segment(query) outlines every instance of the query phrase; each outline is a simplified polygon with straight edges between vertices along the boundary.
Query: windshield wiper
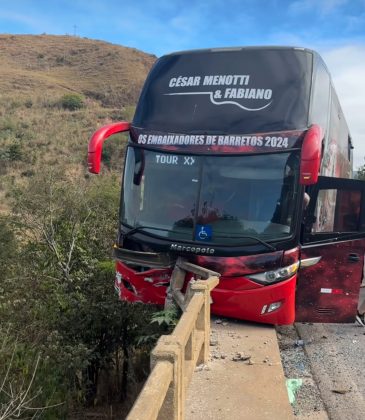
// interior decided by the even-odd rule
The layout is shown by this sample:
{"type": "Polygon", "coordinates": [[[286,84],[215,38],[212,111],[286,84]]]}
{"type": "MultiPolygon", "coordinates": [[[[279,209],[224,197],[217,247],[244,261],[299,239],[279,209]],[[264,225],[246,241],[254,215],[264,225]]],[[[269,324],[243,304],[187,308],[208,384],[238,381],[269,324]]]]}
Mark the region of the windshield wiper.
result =
{"type": "MultiPolygon", "coordinates": [[[[134,228],[131,228],[128,232],[124,233],[121,234],[123,240],[138,232],[142,230],[148,229],[162,231],[170,232],[174,232],[173,230],[149,226],[142,225],[134,228]]],[[[244,235],[242,236],[234,236],[234,238],[243,239],[251,239],[263,245],[269,249],[276,252],[276,248],[270,244],[259,238],[252,236],[244,235]]],[[[228,238],[232,238],[232,236],[224,235],[219,235],[219,237],[224,238],[224,237],[228,238]]],[[[126,227],[128,226],[122,225],[126,227]]]]}
{"type": "Polygon", "coordinates": [[[245,235],[241,236],[237,236],[219,235],[219,237],[224,238],[250,239],[254,240],[258,242],[263,245],[269,249],[273,251],[276,251],[277,249],[275,247],[259,238],[252,236],[245,235]]]}
{"type": "MultiPolygon", "coordinates": [[[[121,233],[122,238],[125,239],[134,234],[142,230],[149,229],[154,230],[165,231],[169,232],[172,230],[168,229],[161,228],[141,225],[130,229],[129,231],[125,233],[121,233]]],[[[123,226],[128,227],[128,226],[123,225],[123,226]]]]}

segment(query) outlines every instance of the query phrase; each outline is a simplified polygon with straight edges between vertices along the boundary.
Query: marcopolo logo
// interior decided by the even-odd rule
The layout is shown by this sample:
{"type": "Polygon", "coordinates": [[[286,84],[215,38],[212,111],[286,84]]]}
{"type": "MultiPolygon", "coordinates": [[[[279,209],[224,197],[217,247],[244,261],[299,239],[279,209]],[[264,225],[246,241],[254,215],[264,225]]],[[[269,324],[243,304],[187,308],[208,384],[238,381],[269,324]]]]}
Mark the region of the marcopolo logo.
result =
{"type": "Polygon", "coordinates": [[[208,95],[211,103],[215,105],[234,105],[246,111],[258,111],[267,108],[272,102],[273,89],[263,88],[254,88],[250,86],[250,75],[232,75],[216,75],[196,76],[181,76],[170,78],[168,85],[170,89],[178,90],[173,92],[163,94],[172,96],[181,95],[208,95]],[[202,87],[202,90],[189,90],[192,87],[202,87]],[[249,106],[255,99],[255,105],[249,106]],[[186,90],[183,88],[189,88],[186,90]]]}
{"type": "Polygon", "coordinates": [[[197,254],[207,254],[211,255],[215,253],[215,249],[208,247],[203,247],[187,246],[175,244],[171,244],[170,246],[170,250],[172,251],[183,252],[189,252],[197,254]]]}

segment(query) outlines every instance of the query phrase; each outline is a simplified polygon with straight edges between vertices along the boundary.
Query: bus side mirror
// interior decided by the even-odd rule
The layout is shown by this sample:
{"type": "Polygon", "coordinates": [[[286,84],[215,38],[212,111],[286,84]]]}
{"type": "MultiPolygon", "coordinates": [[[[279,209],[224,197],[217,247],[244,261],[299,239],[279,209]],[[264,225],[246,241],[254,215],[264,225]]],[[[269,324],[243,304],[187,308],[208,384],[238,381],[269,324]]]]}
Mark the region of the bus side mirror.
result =
{"type": "Polygon", "coordinates": [[[300,183],[303,185],[312,185],[317,183],[321,160],[321,155],[323,134],[322,129],[319,125],[313,124],[307,131],[304,138],[302,147],[300,169],[300,183]]]}
{"type": "Polygon", "coordinates": [[[88,149],[88,166],[89,172],[96,174],[100,173],[100,168],[102,152],[103,144],[106,139],[112,135],[122,132],[129,131],[130,126],[129,122],[122,121],[122,122],[113,123],[102,127],[97,130],[92,136],[89,142],[88,149]]]}

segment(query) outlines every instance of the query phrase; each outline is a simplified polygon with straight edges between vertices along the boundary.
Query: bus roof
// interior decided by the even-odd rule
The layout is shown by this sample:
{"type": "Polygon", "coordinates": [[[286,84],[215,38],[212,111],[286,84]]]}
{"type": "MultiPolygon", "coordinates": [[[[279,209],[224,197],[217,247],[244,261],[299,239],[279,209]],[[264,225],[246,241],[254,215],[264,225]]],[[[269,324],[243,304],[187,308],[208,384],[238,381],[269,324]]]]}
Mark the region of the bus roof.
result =
{"type": "Polygon", "coordinates": [[[211,52],[212,53],[226,51],[256,50],[290,50],[303,51],[314,54],[319,55],[316,51],[304,47],[288,46],[237,46],[235,47],[221,47],[201,49],[185,50],[173,52],[169,53],[163,56],[170,56],[186,54],[195,54],[211,52]]]}
{"type": "Polygon", "coordinates": [[[192,54],[207,53],[215,53],[225,51],[227,52],[232,51],[263,50],[285,50],[302,51],[311,54],[321,61],[321,63],[325,68],[331,77],[327,66],[320,54],[316,51],[312,49],[304,47],[292,46],[264,45],[266,46],[243,46],[221,47],[198,49],[186,50],[176,51],[163,55],[163,57],[166,57],[178,55],[192,54]]]}

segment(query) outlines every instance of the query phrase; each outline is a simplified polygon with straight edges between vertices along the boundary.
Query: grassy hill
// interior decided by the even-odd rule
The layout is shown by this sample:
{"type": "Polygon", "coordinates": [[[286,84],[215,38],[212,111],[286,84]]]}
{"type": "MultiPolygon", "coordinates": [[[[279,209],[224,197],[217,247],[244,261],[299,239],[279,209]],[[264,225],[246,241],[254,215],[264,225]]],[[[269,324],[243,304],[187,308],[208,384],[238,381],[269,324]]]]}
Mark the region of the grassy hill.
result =
{"type": "Polygon", "coordinates": [[[0,94],[37,95],[46,92],[50,95],[58,95],[62,93],[75,92],[82,94],[92,99],[96,99],[106,106],[122,106],[134,104],[138,97],[141,86],[148,72],[156,57],[137,50],[100,41],[68,36],[52,36],[48,35],[30,36],[0,35],[0,57],[1,61],[0,76],[0,94]]]}
{"type": "MultiPolygon", "coordinates": [[[[7,210],[7,194],[14,185],[47,168],[58,168],[75,176],[86,176],[86,162],[87,142],[92,132],[101,125],[123,119],[130,120],[144,80],[156,57],[137,50],[100,41],[68,36],[28,36],[0,35],[0,213],[7,210]],[[81,100],[82,106],[74,111],[64,106],[63,99],[66,94],[75,94],[81,100]]],[[[125,137],[121,136],[114,141],[108,142],[105,152],[107,168],[121,171],[123,149],[119,142],[125,142],[125,137]]]]}

